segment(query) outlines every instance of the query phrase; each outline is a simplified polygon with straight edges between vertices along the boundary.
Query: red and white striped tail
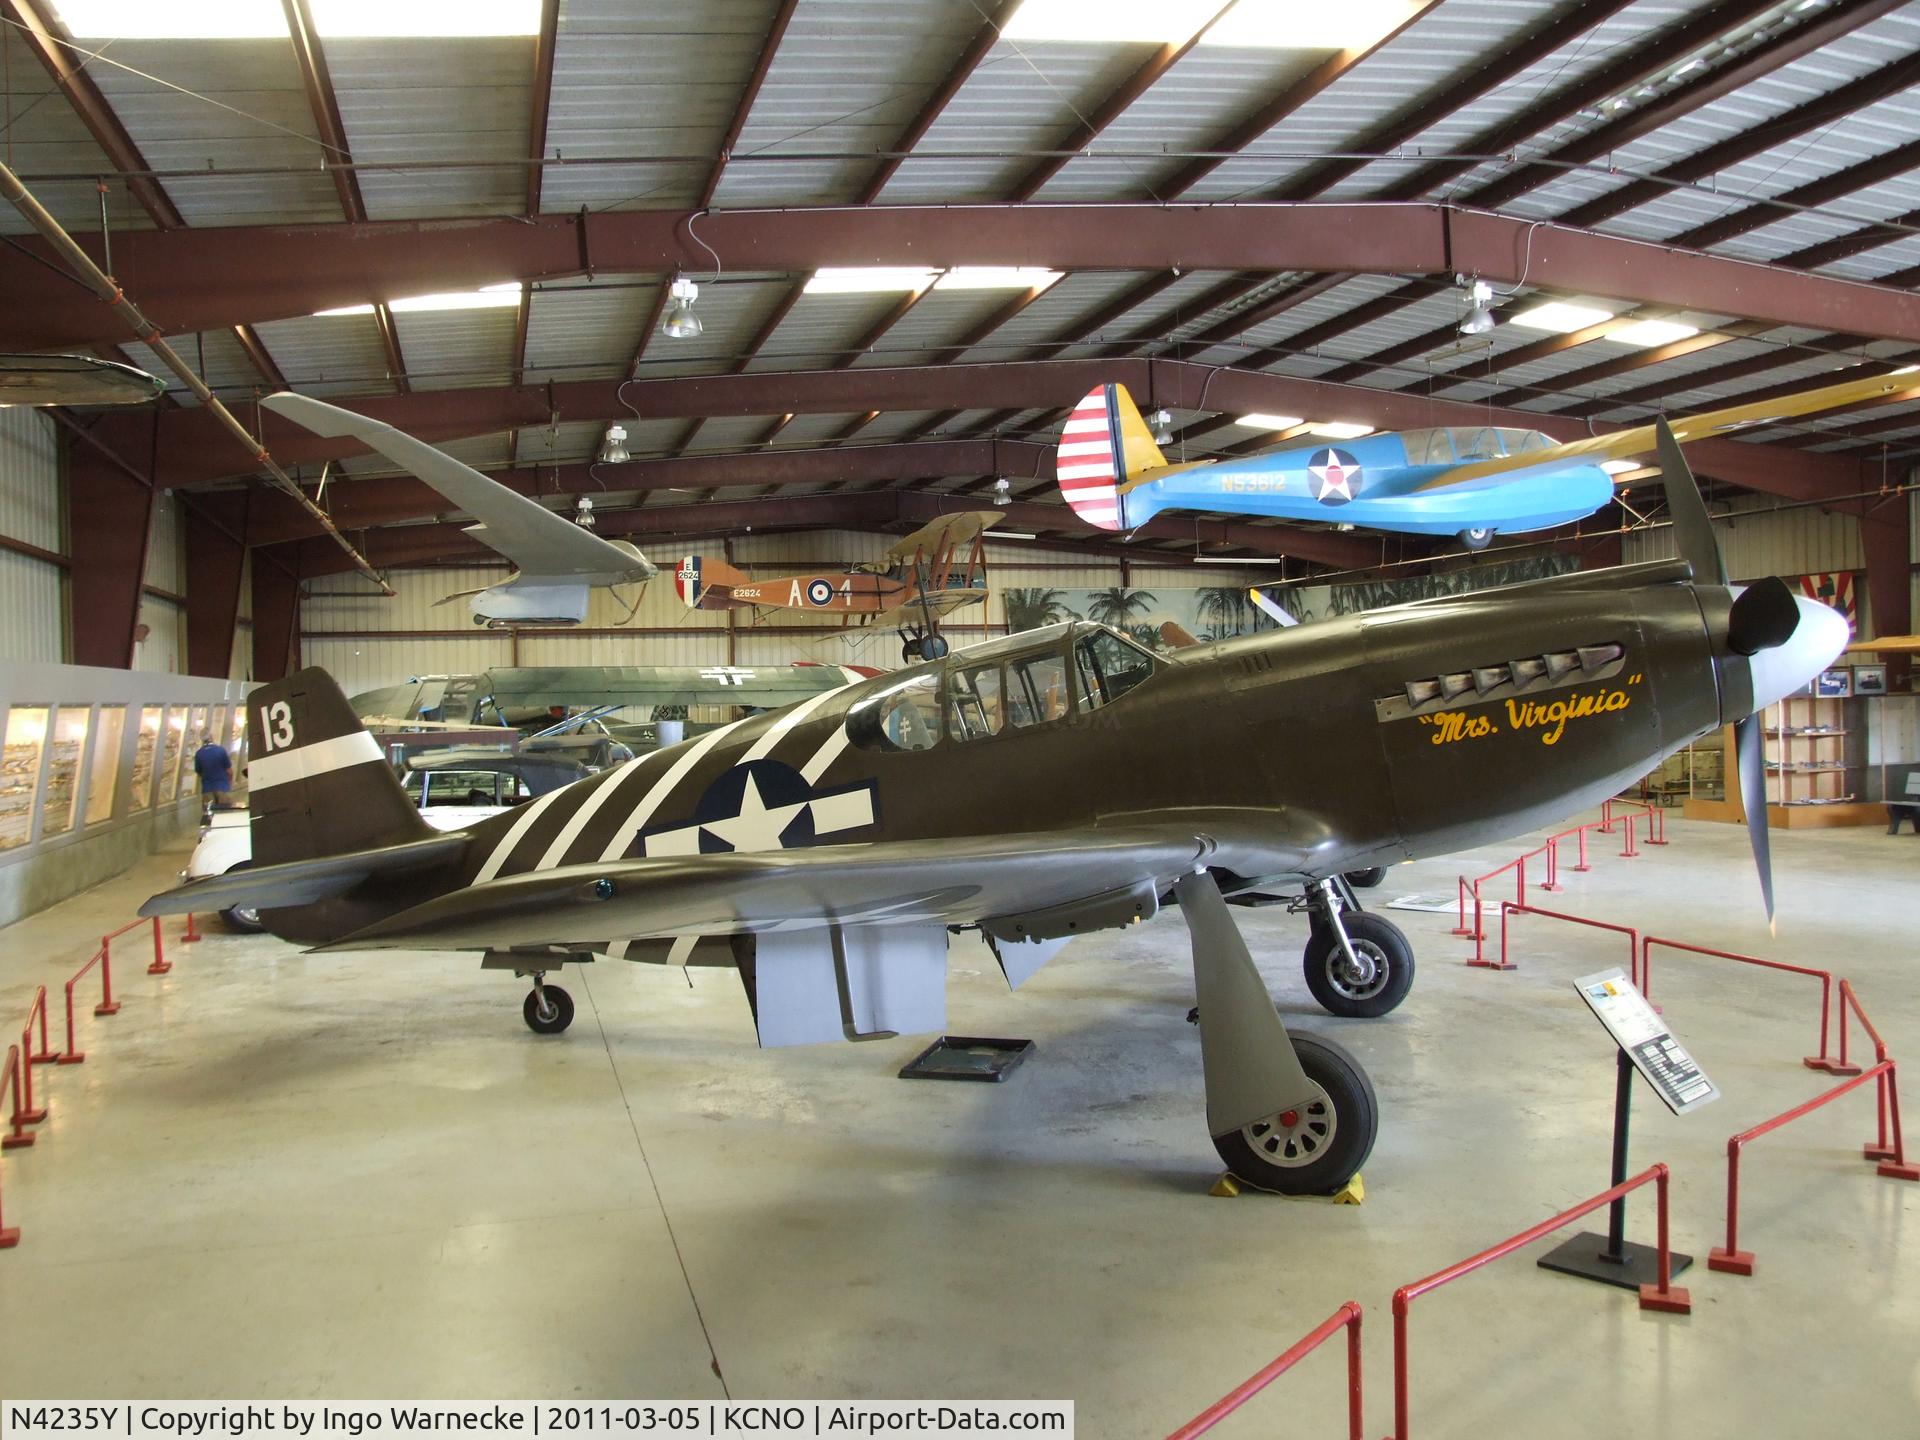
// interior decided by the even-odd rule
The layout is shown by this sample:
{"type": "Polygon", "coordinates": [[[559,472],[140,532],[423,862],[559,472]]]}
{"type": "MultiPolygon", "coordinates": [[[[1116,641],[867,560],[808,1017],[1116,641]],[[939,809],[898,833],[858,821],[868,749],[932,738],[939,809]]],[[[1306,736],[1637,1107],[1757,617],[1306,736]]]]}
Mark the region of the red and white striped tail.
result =
{"type": "Polygon", "coordinates": [[[1056,479],[1064,499],[1081,519],[1099,528],[1116,531],[1122,529],[1121,503],[1117,487],[1124,475],[1112,384],[1098,387],[1079,402],[1066,423],[1056,454],[1056,479]]]}

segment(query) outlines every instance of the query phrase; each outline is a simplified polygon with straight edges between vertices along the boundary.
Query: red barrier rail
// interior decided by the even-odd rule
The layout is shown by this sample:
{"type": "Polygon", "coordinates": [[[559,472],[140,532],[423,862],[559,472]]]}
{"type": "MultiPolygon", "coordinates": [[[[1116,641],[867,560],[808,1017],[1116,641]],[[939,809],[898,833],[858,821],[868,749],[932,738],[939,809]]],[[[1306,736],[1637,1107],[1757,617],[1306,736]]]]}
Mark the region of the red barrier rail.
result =
{"type": "MultiPolygon", "coordinates": [[[[1537,856],[1545,856],[1545,879],[1536,887],[1549,892],[1564,889],[1559,880],[1558,848],[1561,841],[1575,836],[1578,847],[1578,862],[1570,868],[1579,873],[1592,869],[1588,861],[1587,834],[1591,829],[1611,834],[1611,820],[1583,824],[1554,834],[1540,845],[1495,870],[1472,880],[1462,875],[1457,879],[1457,922],[1452,934],[1475,940],[1475,957],[1469,963],[1481,968],[1502,968],[1485,962],[1482,885],[1512,870],[1516,871],[1515,903],[1524,905],[1526,901],[1526,861],[1537,856]],[[1467,920],[1469,896],[1472,900],[1472,925],[1467,920]]],[[[1622,858],[1635,858],[1634,835],[1636,815],[1630,813],[1626,818],[1622,858]]]]}
{"type": "Polygon", "coordinates": [[[1817,978],[1822,982],[1817,1055],[1802,1058],[1805,1067],[1839,1075],[1857,1075],[1861,1067],[1847,1064],[1845,1055],[1843,1011],[1841,1056],[1837,1059],[1828,1056],[1828,1040],[1833,984],[1833,974],[1824,970],[1648,935],[1641,942],[1641,987],[1644,994],[1650,991],[1650,957],[1654,946],[1817,978]]]}
{"type": "MultiPolygon", "coordinates": [[[[1738,1248],[1738,1221],[1740,1158],[1745,1145],[1872,1081],[1878,1081],[1882,1102],[1882,1144],[1885,1139],[1885,1106],[1891,1107],[1893,1145],[1876,1169],[1884,1177],[1920,1181],[1920,1168],[1905,1163],[1899,1118],[1895,1061],[1883,1060],[1871,1068],[1795,1108],[1728,1139],[1727,1225],[1725,1246],[1713,1248],[1707,1260],[1710,1270],[1750,1277],[1754,1267],[1754,1254],[1738,1248]]],[[[1862,1149],[1870,1160],[1881,1147],[1869,1145],[1862,1149]]]]}
{"type": "Polygon", "coordinates": [[[39,986],[30,1008],[20,1038],[22,1088],[16,1095],[16,1106],[13,1118],[16,1131],[22,1123],[37,1124],[45,1120],[49,1112],[44,1103],[36,1107],[34,1100],[33,1069],[36,1064],[52,1060],[55,1056],[48,1046],[47,1003],[45,986],[39,986]],[[40,1043],[38,1052],[33,1048],[32,1037],[36,1015],[39,1021],[40,1043]]]}
{"type": "MultiPolygon", "coordinates": [[[[5,1078],[0,1080],[0,1087],[9,1084],[15,1085],[17,1102],[17,1089],[22,1066],[22,1061],[18,1047],[9,1046],[5,1078]]],[[[12,1248],[18,1244],[20,1236],[19,1229],[6,1227],[4,1221],[4,1209],[0,1206],[0,1250],[12,1248]]],[[[30,1135],[25,1143],[32,1143],[30,1135]]]]}
{"type": "Polygon", "coordinates": [[[7,1069],[0,1077],[0,1094],[10,1087],[13,1099],[9,1132],[0,1138],[0,1150],[31,1146],[38,1137],[24,1127],[27,1123],[21,1107],[22,1075],[26,1067],[18,1046],[9,1046],[7,1069]]]}
{"type": "Polygon", "coordinates": [[[1669,1169],[1663,1162],[1472,1257],[1397,1290],[1394,1295],[1395,1430],[1390,1440],[1408,1440],[1408,1357],[1407,1324],[1411,1302],[1422,1295],[1497,1260],[1651,1182],[1657,1186],[1658,1284],[1640,1286],[1639,1301],[1641,1309],[1680,1314],[1690,1313],[1690,1292],[1672,1285],[1668,1208],[1669,1169]]]}
{"type": "Polygon", "coordinates": [[[75,987],[96,964],[100,966],[102,981],[102,999],[92,1012],[97,1016],[110,1016],[119,1012],[120,1004],[112,999],[110,951],[105,943],[65,984],[66,1008],[66,1051],[57,1057],[57,1063],[65,1065],[82,1063],[87,1056],[76,1048],[74,997],[75,987]]]}
{"type": "MultiPolygon", "coordinates": [[[[1668,844],[1664,831],[1664,810],[1647,802],[1619,797],[1603,801],[1601,829],[1604,833],[1610,833],[1616,807],[1645,814],[1647,818],[1647,844],[1661,846],[1668,844]]],[[[1634,854],[1631,834],[1629,834],[1627,847],[1623,854],[1630,855],[1634,854]]]]}
{"type": "Polygon", "coordinates": [[[113,940],[150,923],[153,958],[145,973],[156,975],[168,973],[173,966],[165,958],[160,916],[155,916],[149,921],[136,920],[103,937],[101,943],[102,949],[109,951],[113,940]]]}
{"type": "Polygon", "coordinates": [[[1361,1360],[1361,1306],[1348,1300],[1314,1330],[1228,1394],[1170,1434],[1167,1440],[1187,1440],[1205,1433],[1240,1408],[1340,1330],[1347,1330],[1349,1440],[1361,1440],[1363,1432],[1361,1360]]]}
{"type": "Polygon", "coordinates": [[[1636,928],[1504,901],[1500,905],[1500,948],[1498,961],[1470,962],[1483,964],[1485,968],[1508,970],[1517,968],[1517,964],[1509,960],[1509,916],[1513,914],[1532,915],[1627,936],[1629,949],[1629,973],[1636,985],[1640,985],[1640,935],[1636,928]]]}

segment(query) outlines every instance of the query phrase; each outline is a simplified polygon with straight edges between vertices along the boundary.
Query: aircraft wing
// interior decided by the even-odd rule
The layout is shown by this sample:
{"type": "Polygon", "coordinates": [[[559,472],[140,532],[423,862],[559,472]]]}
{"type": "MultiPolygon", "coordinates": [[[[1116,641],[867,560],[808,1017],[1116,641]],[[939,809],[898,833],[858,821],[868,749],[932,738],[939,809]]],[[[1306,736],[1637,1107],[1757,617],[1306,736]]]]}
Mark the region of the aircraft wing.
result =
{"type": "Polygon", "coordinates": [[[480,693],[489,693],[503,710],[561,705],[568,707],[662,705],[740,705],[758,708],[777,708],[839,688],[867,676],[840,666],[716,666],[702,667],[605,666],[495,668],[482,676],[480,693]]]}
{"type": "Polygon", "coordinates": [[[304,396],[283,392],[264,398],[260,404],[321,435],[356,439],[398,464],[476,518],[478,538],[514,563],[523,574],[550,577],[617,575],[643,568],[645,578],[656,572],[651,563],[581,528],[557,513],[495,481],[441,451],[378,420],[304,396]]]}
{"type": "MultiPolygon", "coordinates": [[[[1920,393],[1920,376],[1895,372],[1670,420],[1672,434],[1682,443],[1775,423],[1789,418],[1852,405],[1907,391],[1920,393]]],[[[1415,486],[1413,493],[1456,485],[1491,475],[1652,454],[1657,448],[1657,426],[1647,424],[1508,456],[1461,464],[1415,486]]]]}
{"type": "Polygon", "coordinates": [[[1101,924],[1119,924],[1130,903],[1154,914],[1159,895],[1212,851],[1212,842],[1178,826],[1133,828],[653,857],[522,873],[449,892],[330,944],[321,949],[496,949],[518,946],[593,948],[613,940],[737,934],[831,926],[984,922],[988,932],[1043,939],[1074,933],[1062,909],[1073,909],[1082,927],[1096,905],[1101,924]]]}
{"type": "Polygon", "coordinates": [[[917,551],[932,554],[948,546],[968,543],[1003,517],[999,511],[971,511],[944,514],[890,546],[885,553],[896,559],[911,559],[917,551]]]}
{"type": "Polygon", "coordinates": [[[78,355],[0,354],[0,405],[93,407],[147,404],[159,399],[165,392],[166,381],[129,365],[78,355]]]}
{"type": "Polygon", "coordinates": [[[865,618],[871,623],[890,626],[923,621],[929,608],[935,617],[944,617],[956,610],[986,601],[987,591],[982,588],[967,587],[925,592],[883,611],[875,612],[865,618]]]}

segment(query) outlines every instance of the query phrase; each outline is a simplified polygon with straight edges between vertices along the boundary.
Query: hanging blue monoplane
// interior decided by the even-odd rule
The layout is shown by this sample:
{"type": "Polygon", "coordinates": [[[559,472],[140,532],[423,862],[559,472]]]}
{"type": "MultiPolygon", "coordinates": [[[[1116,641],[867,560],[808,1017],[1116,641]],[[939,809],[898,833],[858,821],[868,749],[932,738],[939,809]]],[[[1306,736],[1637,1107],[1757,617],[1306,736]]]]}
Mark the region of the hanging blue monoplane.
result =
{"type": "MultiPolygon", "coordinates": [[[[1613,498],[1614,477],[1602,463],[1655,451],[1655,426],[1646,425],[1563,443],[1532,429],[1464,426],[1385,432],[1295,446],[1243,457],[1172,464],[1162,454],[1124,385],[1109,382],[1085,396],[1068,419],[1057,451],[1056,474],[1063,497],[1083,520],[1104,530],[1131,530],[1166,510],[1226,512],[1429,535],[1456,535],[1468,549],[1482,549],[1498,534],[1548,529],[1589,516],[1613,498]]],[[[1678,440],[1697,439],[1916,389],[1915,377],[1897,372],[1673,420],[1670,425],[1678,440]]]]}

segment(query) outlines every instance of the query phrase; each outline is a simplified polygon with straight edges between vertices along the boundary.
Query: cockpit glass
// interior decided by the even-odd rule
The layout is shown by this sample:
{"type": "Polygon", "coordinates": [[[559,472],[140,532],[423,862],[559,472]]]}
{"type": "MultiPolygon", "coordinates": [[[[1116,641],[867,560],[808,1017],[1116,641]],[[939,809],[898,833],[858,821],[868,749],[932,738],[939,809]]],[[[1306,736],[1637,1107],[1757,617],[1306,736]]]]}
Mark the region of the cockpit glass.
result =
{"type": "Polygon", "coordinates": [[[1149,653],[1103,629],[1081,639],[1075,647],[1076,686],[1083,708],[1090,710],[1116,701],[1151,675],[1155,662],[1149,653]]]}

